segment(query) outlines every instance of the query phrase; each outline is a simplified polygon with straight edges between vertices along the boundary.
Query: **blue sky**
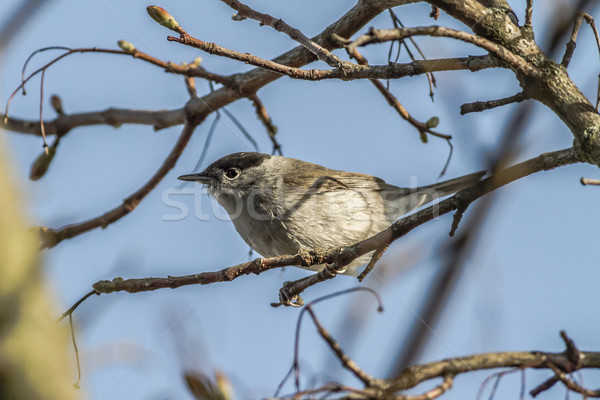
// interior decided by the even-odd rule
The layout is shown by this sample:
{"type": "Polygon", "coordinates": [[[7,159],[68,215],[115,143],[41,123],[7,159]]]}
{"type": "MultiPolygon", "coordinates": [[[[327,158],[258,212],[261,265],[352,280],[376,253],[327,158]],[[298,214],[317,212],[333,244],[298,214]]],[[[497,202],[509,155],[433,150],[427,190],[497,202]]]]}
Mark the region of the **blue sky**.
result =
{"type": "MultiPolygon", "coordinates": [[[[518,350],[562,351],[558,330],[565,329],[582,349],[598,350],[600,261],[596,255],[600,236],[600,188],[580,186],[579,177],[599,177],[596,167],[577,165],[528,177],[501,189],[484,230],[421,360],[427,361],[479,352],[518,350]]],[[[82,394],[94,399],[131,399],[188,398],[181,371],[189,367],[211,373],[216,367],[231,377],[239,399],[270,396],[291,364],[298,309],[271,309],[281,283],[307,275],[304,271],[288,268],[221,284],[137,294],[116,294],[90,298],[75,314],[83,369],[82,394]]],[[[417,132],[397,115],[368,82],[305,82],[282,78],[258,92],[279,130],[278,137],[285,155],[339,169],[376,175],[397,186],[434,183],[447,157],[447,144],[432,137],[428,144],[421,143],[417,132]]],[[[248,249],[229,221],[214,217],[202,222],[192,215],[180,221],[167,221],[172,211],[162,197],[181,184],[175,177],[195,170],[213,115],[198,128],[176,167],[134,212],[111,226],[70,239],[43,253],[48,284],[65,310],[99,279],[176,275],[220,269],[249,259],[248,249]]],[[[150,127],[126,125],[116,129],[104,126],[76,129],[63,139],[47,176],[35,183],[27,180],[31,162],[42,151],[40,138],[13,133],[6,134],[16,177],[27,196],[29,212],[34,223],[55,227],[93,217],[115,206],[154,173],[178,137],[180,126],[154,132],[150,127]]],[[[374,301],[364,293],[341,297],[317,306],[322,321],[369,374],[384,376],[414,317],[428,283],[442,263],[440,248],[447,245],[451,216],[446,215],[413,231],[392,246],[366,285],[379,288],[386,312],[376,315],[374,301]],[[365,321],[360,332],[340,332],[343,319],[362,304],[365,321]],[[382,280],[384,267],[398,272],[382,280]]],[[[117,39],[129,40],[141,50],[173,62],[190,61],[200,54],[208,71],[226,74],[249,70],[250,66],[208,55],[165,40],[169,32],[147,17],[145,2],[94,1],[83,4],[58,0],[45,5],[6,50],[0,65],[1,105],[20,81],[20,68],[31,51],[50,45],[116,48],[117,39]]],[[[520,91],[512,73],[501,70],[438,73],[435,104],[429,100],[427,82],[422,75],[389,83],[392,91],[418,120],[440,117],[439,131],[454,135],[455,153],[447,174],[449,178],[486,168],[486,156],[497,143],[513,106],[460,117],[459,106],[466,102],[500,98],[520,91]]],[[[68,57],[46,73],[45,93],[61,95],[66,113],[120,107],[138,109],[170,109],[182,107],[189,97],[181,78],[127,57],[87,54],[68,57]]],[[[233,11],[219,0],[162,3],[192,36],[269,59],[296,45],[286,37],[252,21],[232,22],[233,11]]],[[[353,2],[278,2],[250,2],[258,11],[269,12],[312,36],[351,7],[353,2]]],[[[536,105],[534,116],[521,140],[519,160],[570,146],[573,137],[560,120],[542,105],[536,105]]],[[[315,377],[321,382],[335,379],[358,384],[336,366],[327,348],[307,322],[300,341],[305,384],[315,377]]],[[[584,26],[569,73],[590,99],[595,97],[598,62],[591,33],[584,26]]],[[[221,118],[204,166],[227,153],[248,150],[249,145],[229,119],[221,118]]],[[[270,152],[270,142],[249,101],[241,100],[228,107],[258,142],[261,151],[270,152]]],[[[429,57],[484,54],[479,49],[449,39],[420,39],[419,43],[429,57]]],[[[27,97],[17,96],[11,106],[11,115],[33,119],[38,115],[39,81],[33,80],[27,97]]],[[[474,398],[487,372],[458,377],[445,399],[474,398]]],[[[431,25],[426,4],[401,7],[398,15],[407,26],[431,25]]],[[[357,285],[353,278],[340,277],[306,291],[305,300],[357,285]]],[[[537,38],[544,37],[552,6],[535,6],[534,25],[537,38]]],[[[520,375],[501,381],[499,399],[514,398],[520,391],[520,375]]],[[[372,63],[386,63],[387,46],[373,46],[364,52],[372,63]]],[[[549,373],[527,372],[528,391],[547,377],[549,373]]],[[[383,14],[368,26],[391,27],[391,21],[383,14]]],[[[564,399],[564,389],[553,388],[543,398],[564,399]]],[[[53,55],[47,53],[35,58],[30,68],[41,65],[53,55]]],[[[3,16],[18,3],[8,0],[0,5],[3,16]]],[[[439,23],[461,29],[461,25],[443,15],[439,23]]],[[[525,1],[511,1],[521,19],[525,1]]],[[[590,387],[599,381],[597,372],[585,375],[590,387]]],[[[197,81],[200,94],[208,90],[207,82],[197,81]]],[[[193,195],[180,199],[193,207],[193,195]]],[[[46,119],[55,116],[47,105],[46,119]]]]}

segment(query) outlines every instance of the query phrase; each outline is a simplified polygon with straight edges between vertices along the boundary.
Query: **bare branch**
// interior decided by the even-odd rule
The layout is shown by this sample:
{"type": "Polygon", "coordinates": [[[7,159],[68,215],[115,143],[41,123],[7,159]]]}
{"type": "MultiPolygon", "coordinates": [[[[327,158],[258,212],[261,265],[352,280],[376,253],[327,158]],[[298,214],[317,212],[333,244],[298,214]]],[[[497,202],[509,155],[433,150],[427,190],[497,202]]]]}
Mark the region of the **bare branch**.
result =
{"type": "Polygon", "coordinates": [[[272,154],[279,153],[277,154],[282,155],[281,145],[279,143],[276,138],[276,135],[279,129],[272,122],[272,120],[267,111],[265,107],[259,97],[256,94],[249,97],[250,101],[253,103],[257,115],[265,127],[270,140],[271,140],[273,148],[272,150],[272,154]]]}
{"type": "Polygon", "coordinates": [[[42,70],[40,82],[40,95],[39,110],[40,126],[40,130],[43,142],[43,147],[46,155],[49,155],[48,145],[46,139],[45,127],[43,119],[43,113],[44,91],[44,84],[45,70],[42,70]]]}
{"type": "Polygon", "coordinates": [[[366,276],[370,273],[375,266],[375,265],[381,258],[385,252],[388,248],[388,246],[386,246],[376,250],[373,254],[369,262],[365,268],[359,275],[357,278],[360,282],[362,282],[366,276]]]}
{"type": "Polygon", "coordinates": [[[576,42],[579,31],[584,20],[590,25],[593,30],[599,52],[600,52],[600,38],[597,30],[595,26],[594,19],[588,14],[584,12],[580,12],[576,17],[572,32],[568,43],[567,43],[565,52],[562,59],[561,63],[566,69],[569,65],[576,46],[576,42]]]}
{"type": "Polygon", "coordinates": [[[470,43],[488,51],[502,60],[515,69],[527,76],[534,77],[539,77],[541,73],[539,69],[520,56],[501,45],[479,36],[465,32],[439,26],[428,26],[426,27],[401,28],[385,30],[371,29],[368,34],[359,37],[349,45],[351,50],[357,47],[366,45],[394,40],[401,40],[413,36],[423,36],[448,37],[470,43]]]}
{"type": "Polygon", "coordinates": [[[420,395],[406,396],[411,400],[431,400],[439,397],[449,390],[452,386],[453,382],[453,374],[449,373],[443,376],[444,379],[442,383],[436,387],[420,395]]]}
{"type": "Polygon", "coordinates": [[[25,86],[29,80],[38,74],[42,74],[53,65],[64,58],[73,54],[80,53],[100,53],[131,56],[161,67],[170,72],[192,77],[200,77],[226,85],[230,83],[230,78],[221,75],[210,73],[195,64],[179,65],[170,62],[166,62],[134,49],[130,51],[111,49],[87,48],[81,48],[71,49],[59,47],[51,47],[37,50],[29,57],[24,66],[24,67],[34,54],[38,52],[50,49],[66,49],[67,51],[44,65],[27,76],[22,78],[22,82],[12,93],[7,102],[3,119],[3,123],[7,125],[8,112],[12,99],[20,90],[24,90],[25,86]]]}
{"type": "MultiPolygon", "coordinates": [[[[550,368],[549,365],[566,365],[570,363],[565,353],[550,353],[534,351],[532,352],[512,352],[480,354],[471,356],[454,358],[426,364],[412,366],[405,368],[401,375],[390,382],[389,391],[395,391],[409,389],[424,381],[437,377],[441,377],[448,373],[456,375],[484,369],[525,367],[530,368],[550,368]]],[[[579,368],[600,368],[600,352],[584,352],[584,361],[579,368]]]]}
{"type": "Polygon", "coordinates": [[[258,21],[261,25],[267,25],[280,32],[287,34],[293,40],[299,43],[311,52],[320,60],[325,62],[330,66],[336,68],[342,68],[345,62],[326,49],[314,42],[297,29],[290,26],[281,19],[277,19],[267,14],[261,13],[236,0],[221,0],[239,13],[233,16],[233,20],[241,20],[248,18],[258,21]]]}
{"type": "Polygon", "coordinates": [[[559,380],[569,389],[578,393],[583,394],[584,398],[589,397],[600,397],[600,389],[594,390],[587,389],[582,387],[575,382],[571,379],[562,371],[557,367],[554,364],[550,363],[549,368],[553,370],[559,380]]]}
{"type": "MultiPolygon", "coordinates": [[[[430,92],[430,98],[434,101],[434,94],[433,90],[436,85],[436,81],[435,77],[433,73],[427,73],[426,76],[427,76],[430,92]]],[[[402,44],[406,50],[409,57],[413,62],[415,59],[406,41],[401,41],[398,47],[398,52],[394,63],[396,63],[400,54],[402,44]]],[[[393,11],[391,8],[389,11],[393,23],[395,28],[403,28],[405,27],[400,20],[393,11]]],[[[423,59],[427,59],[414,39],[412,37],[408,39],[414,47],[422,58],[423,59]]],[[[430,16],[437,20],[439,16],[439,8],[437,18],[435,15],[435,11],[433,6],[430,16]]],[[[393,41],[391,46],[390,44],[390,51],[388,55],[388,64],[391,64],[391,51],[393,47],[393,41]]]]}
{"type": "Polygon", "coordinates": [[[522,91],[512,96],[496,100],[480,101],[461,105],[460,110],[461,115],[474,112],[479,112],[506,105],[514,103],[520,103],[528,98],[522,91]]]}
{"type": "MultiPolygon", "coordinates": [[[[384,97],[390,106],[391,106],[397,111],[399,115],[417,129],[420,134],[428,133],[434,136],[448,140],[452,139],[452,136],[443,134],[432,130],[428,124],[420,122],[413,118],[395,96],[377,79],[370,79],[370,81],[384,97]]],[[[351,57],[357,60],[358,64],[363,65],[368,65],[367,59],[359,53],[357,49],[354,47],[347,46],[346,49],[351,57]]]]}
{"type": "Polygon", "coordinates": [[[529,29],[531,29],[532,25],[533,4],[533,0],[527,0],[526,6],[526,10],[524,28],[529,29]]]}
{"type": "MultiPolygon", "coordinates": [[[[362,389],[349,388],[338,384],[330,384],[317,389],[296,392],[295,398],[304,398],[305,395],[326,392],[338,392],[343,391],[356,393],[359,398],[392,398],[404,400],[426,400],[438,397],[451,388],[454,377],[461,374],[484,370],[503,368],[513,369],[492,375],[485,380],[497,378],[493,391],[502,376],[509,373],[530,368],[535,369],[549,369],[558,375],[557,380],[562,380],[566,387],[585,396],[596,397],[600,396],[600,391],[585,389],[567,377],[563,370],[568,368],[572,371],[591,368],[600,369],[600,352],[582,352],[582,362],[574,367],[566,352],[556,353],[536,351],[524,352],[503,352],[478,354],[462,357],[458,357],[411,366],[404,369],[399,377],[385,381],[377,380],[364,382],[366,387],[362,389]],[[397,392],[409,389],[430,380],[440,377],[444,379],[440,385],[420,395],[396,395],[397,392]]],[[[339,360],[346,355],[336,353],[339,360]]],[[[307,305],[306,311],[312,313],[307,305]]]]}
{"type": "Polygon", "coordinates": [[[74,330],[72,314],[69,314],[69,319],[70,333],[74,350],[76,360],[77,372],[77,380],[74,384],[74,387],[78,389],[80,388],[81,376],[81,370],[79,352],[76,341],[76,338],[74,330]]]}
{"type": "MultiPolygon", "coordinates": [[[[567,68],[571,60],[574,51],[576,46],[576,41],[578,33],[584,19],[589,25],[590,25],[594,34],[596,42],[599,55],[600,55],[600,37],[593,18],[588,14],[584,12],[580,12],[577,17],[575,21],[570,39],[566,46],[566,50],[561,63],[565,68],[567,68]]],[[[596,102],[596,110],[599,110],[600,106],[600,73],[598,79],[598,84],[596,102]]]]}
{"type": "MultiPolygon", "coordinates": [[[[147,110],[135,110],[112,108],[104,110],[92,112],[68,114],[63,114],[52,120],[44,122],[46,135],[50,135],[63,136],[73,129],[79,127],[99,125],[107,125],[117,128],[124,124],[135,124],[152,126],[157,130],[181,124],[185,121],[185,113],[184,109],[167,110],[159,110],[155,111],[147,110]]],[[[9,117],[4,121],[3,115],[0,113],[0,127],[15,132],[41,136],[40,122],[9,117]]]]}
{"type": "Polygon", "coordinates": [[[123,201],[122,204],[99,216],[79,223],[64,226],[56,229],[48,228],[41,228],[40,230],[42,237],[42,247],[49,248],[53,247],[62,241],[99,227],[103,228],[125,216],[136,208],[146,195],[150,193],[173,167],[187,144],[199,121],[189,121],[185,125],[179,138],[174,147],[156,173],[138,190],[123,201]]]}
{"type": "Polygon", "coordinates": [[[586,185],[600,185],[600,180],[596,179],[591,179],[582,177],[580,180],[581,184],[585,186],[586,185]]]}
{"type": "MultiPolygon", "coordinates": [[[[364,290],[370,292],[376,297],[378,304],[378,313],[383,311],[381,300],[375,291],[368,288],[358,287],[347,290],[322,297],[306,305],[299,317],[299,321],[302,317],[305,311],[309,314],[319,333],[334,353],[341,363],[343,367],[347,369],[351,372],[368,387],[377,388],[381,386],[383,381],[376,379],[362,370],[355,361],[350,358],[343,350],[337,341],[320,323],[312,307],[318,302],[359,290],[364,290]]],[[[295,354],[296,360],[299,354],[295,354]]],[[[298,341],[298,336],[295,341],[298,341]]]]}
{"type": "Polygon", "coordinates": [[[532,397],[535,397],[542,392],[547,390],[554,386],[556,383],[560,381],[560,379],[555,375],[553,376],[536,387],[529,392],[532,397]]]}

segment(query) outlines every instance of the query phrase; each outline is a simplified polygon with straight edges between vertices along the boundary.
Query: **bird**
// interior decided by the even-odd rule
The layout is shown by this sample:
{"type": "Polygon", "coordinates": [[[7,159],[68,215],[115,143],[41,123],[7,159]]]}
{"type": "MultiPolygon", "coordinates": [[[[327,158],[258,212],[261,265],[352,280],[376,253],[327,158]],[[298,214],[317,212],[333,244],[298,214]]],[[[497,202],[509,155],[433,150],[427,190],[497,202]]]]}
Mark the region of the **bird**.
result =
{"type": "MultiPolygon", "coordinates": [[[[255,251],[264,257],[272,257],[312,250],[328,250],[351,245],[366,239],[384,230],[402,216],[438,198],[449,195],[479,182],[485,171],[417,188],[403,188],[392,185],[379,178],[365,174],[335,170],[319,165],[292,158],[255,152],[240,152],[227,155],[210,164],[203,172],[178,176],[180,180],[200,183],[206,186],[210,195],[225,209],[242,239],[255,251]]],[[[370,253],[353,260],[340,272],[356,276],[360,266],[368,262],[370,253]]],[[[324,264],[303,267],[316,271],[322,270],[324,264]]]]}

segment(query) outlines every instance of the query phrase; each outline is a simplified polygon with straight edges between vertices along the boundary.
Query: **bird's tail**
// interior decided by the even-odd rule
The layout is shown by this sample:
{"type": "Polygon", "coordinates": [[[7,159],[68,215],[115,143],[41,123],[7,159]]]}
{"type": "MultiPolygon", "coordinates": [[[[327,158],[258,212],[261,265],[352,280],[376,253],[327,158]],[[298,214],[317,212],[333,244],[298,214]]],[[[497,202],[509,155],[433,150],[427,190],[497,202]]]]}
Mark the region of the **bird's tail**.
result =
{"type": "Polygon", "coordinates": [[[486,170],[434,184],[410,189],[406,188],[384,194],[387,209],[388,220],[393,220],[439,198],[450,195],[475,184],[479,182],[486,173],[486,170]]]}
{"type": "Polygon", "coordinates": [[[436,192],[428,202],[440,197],[452,194],[475,184],[479,182],[486,173],[486,171],[479,171],[481,172],[474,173],[426,186],[416,188],[416,193],[436,192]]]}

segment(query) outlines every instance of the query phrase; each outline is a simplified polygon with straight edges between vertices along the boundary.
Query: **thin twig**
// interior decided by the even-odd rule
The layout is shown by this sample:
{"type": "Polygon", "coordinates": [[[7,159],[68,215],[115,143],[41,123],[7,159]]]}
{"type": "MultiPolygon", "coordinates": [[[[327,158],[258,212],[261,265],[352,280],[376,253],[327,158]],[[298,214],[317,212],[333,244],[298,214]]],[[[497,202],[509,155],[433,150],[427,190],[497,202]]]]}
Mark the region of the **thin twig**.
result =
{"type": "Polygon", "coordinates": [[[236,0],[221,0],[239,13],[232,18],[235,20],[241,20],[248,18],[258,21],[261,25],[267,25],[280,32],[284,33],[299,43],[316,56],[320,60],[325,62],[330,66],[336,68],[342,68],[345,62],[323,47],[319,45],[306,36],[299,30],[290,26],[281,19],[277,19],[267,14],[261,13],[236,0]]]}
{"type": "Polygon", "coordinates": [[[389,246],[388,246],[375,250],[369,262],[365,268],[360,274],[357,278],[359,282],[362,282],[366,276],[370,273],[375,266],[376,263],[380,260],[383,255],[387,250],[389,246]]]}
{"type": "Polygon", "coordinates": [[[582,177],[580,180],[581,184],[585,186],[586,185],[600,185],[600,180],[596,179],[591,179],[582,177]]]}
{"type": "Polygon", "coordinates": [[[526,390],[526,371],[527,370],[523,369],[521,371],[521,389],[520,393],[519,400],[525,400],[526,390]]]}
{"type": "Polygon", "coordinates": [[[256,141],[245,128],[241,122],[230,112],[224,107],[223,106],[222,110],[225,115],[232,121],[244,136],[251,144],[255,151],[259,151],[259,147],[257,142],[256,141]]]}
{"type": "Polygon", "coordinates": [[[96,290],[92,290],[86,294],[82,297],[75,303],[66,311],[61,315],[57,321],[57,323],[61,321],[66,317],[71,315],[79,305],[85,301],[86,299],[95,294],[100,294],[95,291],[96,290]]]}
{"type": "Polygon", "coordinates": [[[311,305],[309,304],[302,310],[308,312],[317,328],[318,332],[335,354],[344,367],[351,372],[368,387],[376,387],[380,386],[377,380],[365,372],[349,357],[345,353],[339,344],[320,323],[313,310],[311,305]]]}
{"type": "Polygon", "coordinates": [[[43,112],[44,90],[44,84],[45,70],[42,70],[40,82],[40,102],[39,109],[40,129],[43,141],[43,147],[47,157],[49,154],[48,145],[46,139],[45,128],[43,118],[43,112]]]}
{"type": "Polygon", "coordinates": [[[453,382],[453,375],[449,373],[443,376],[444,379],[442,383],[436,387],[420,395],[407,396],[407,400],[432,400],[439,397],[449,390],[452,386],[453,382]]]}
{"type": "Polygon", "coordinates": [[[208,53],[228,58],[249,64],[274,72],[294,78],[311,80],[324,79],[323,75],[329,74],[337,70],[324,71],[322,70],[304,70],[280,64],[274,61],[263,59],[249,53],[243,53],[229,49],[211,42],[206,42],[188,35],[184,35],[180,37],[168,36],[167,40],[179,43],[199,49],[208,53]]]}
{"type": "Polygon", "coordinates": [[[259,97],[255,94],[248,97],[253,104],[257,115],[265,127],[273,147],[272,154],[278,153],[279,155],[283,155],[282,151],[281,146],[277,140],[276,136],[278,129],[272,122],[271,118],[268,114],[266,109],[259,97]]]}
{"type": "Polygon", "coordinates": [[[580,385],[576,383],[572,380],[561,370],[554,364],[550,363],[548,367],[553,370],[559,380],[569,389],[576,392],[581,394],[587,397],[600,397],[600,389],[594,390],[589,389],[581,387],[580,385]]]}
{"type": "Polygon", "coordinates": [[[595,38],[599,54],[600,56],[600,38],[597,30],[595,24],[594,19],[588,14],[584,12],[580,12],[576,17],[572,32],[568,43],[567,43],[565,52],[562,59],[561,63],[566,69],[569,65],[573,54],[576,47],[576,42],[579,31],[584,20],[589,24],[593,31],[595,38]]]}
{"type": "MultiPolygon", "coordinates": [[[[599,57],[600,55],[600,38],[593,18],[588,14],[584,12],[580,12],[576,17],[572,32],[569,41],[566,46],[566,49],[561,63],[566,69],[569,65],[576,46],[576,42],[579,30],[584,20],[590,25],[594,34],[597,46],[599,57]]],[[[600,107],[600,75],[599,73],[597,87],[596,110],[598,111],[600,107]]]]}
{"type": "Polygon", "coordinates": [[[319,322],[313,310],[314,305],[327,300],[358,291],[364,291],[368,292],[374,296],[377,302],[377,312],[383,312],[383,306],[380,297],[374,290],[364,287],[353,288],[333,293],[319,298],[306,305],[299,315],[297,325],[295,341],[294,359],[293,368],[296,367],[296,390],[299,391],[299,371],[298,367],[299,353],[299,336],[301,323],[305,312],[310,315],[319,333],[329,346],[343,366],[351,372],[368,387],[372,387],[377,388],[381,387],[382,382],[365,373],[351,358],[346,355],[339,344],[327,331],[319,322]]]}
{"type": "Polygon", "coordinates": [[[197,92],[195,78],[186,76],[185,75],[184,79],[188,93],[192,99],[197,97],[197,92]]]}
{"type": "Polygon", "coordinates": [[[526,4],[525,19],[524,28],[529,29],[531,29],[532,25],[533,4],[533,0],[527,0],[526,4]]]}
{"type": "MultiPolygon", "coordinates": [[[[23,89],[28,81],[38,74],[42,73],[54,64],[67,56],[78,53],[100,53],[131,56],[161,67],[168,72],[194,77],[198,77],[210,80],[226,85],[230,84],[230,78],[221,75],[209,73],[203,68],[193,65],[182,66],[170,62],[166,62],[139,51],[137,50],[131,51],[127,51],[112,49],[86,48],[77,48],[75,49],[69,49],[64,53],[50,61],[30,74],[25,78],[23,78],[21,83],[13,92],[10,96],[5,107],[4,118],[4,124],[7,124],[7,120],[9,115],[8,111],[13,98],[19,91],[23,89]]],[[[51,47],[49,48],[40,49],[37,51],[43,51],[49,49],[64,49],[60,47],[51,47]]],[[[35,52],[28,58],[27,63],[36,52],[35,52]]]]}
{"type": "Polygon", "coordinates": [[[43,240],[42,246],[46,248],[50,248],[55,246],[62,241],[99,227],[105,227],[120,219],[135,209],[140,202],[150,193],[174,166],[189,141],[193,133],[195,128],[200,121],[190,121],[186,123],[178,140],[173,148],[158,170],[143,186],[130,196],[123,200],[122,204],[99,216],[79,223],[64,226],[56,229],[44,228],[40,230],[43,240]]]}
{"type": "Polygon", "coordinates": [[[501,378],[505,375],[513,373],[521,370],[520,368],[517,368],[506,371],[503,371],[492,374],[487,377],[483,381],[480,386],[475,399],[479,400],[482,398],[484,390],[489,387],[489,381],[495,379],[494,385],[491,387],[490,393],[489,400],[494,400],[492,399],[496,396],[496,392],[500,382],[501,378]]]}
{"type": "MultiPolygon", "coordinates": [[[[211,124],[206,138],[204,144],[201,154],[193,170],[194,171],[198,171],[203,164],[208,153],[208,149],[215,131],[218,123],[221,117],[220,111],[215,111],[215,117],[211,124]]],[[[182,185],[184,185],[190,182],[183,182],[182,185]]]]}
{"type": "Polygon", "coordinates": [[[521,92],[511,96],[500,99],[468,103],[461,105],[460,110],[461,115],[474,112],[479,112],[503,106],[514,103],[519,103],[529,98],[522,92],[521,92]]]}
{"type": "MultiPolygon", "coordinates": [[[[25,80],[25,74],[26,68],[30,60],[38,53],[50,50],[59,50],[70,51],[71,49],[67,47],[59,46],[52,46],[43,48],[34,51],[30,54],[24,63],[22,69],[21,80],[23,84],[25,80]]],[[[25,86],[23,86],[22,89],[22,93],[25,97],[26,93],[25,86]]]]}
{"type": "Polygon", "coordinates": [[[77,380],[74,384],[75,388],[79,389],[80,385],[81,377],[81,371],[79,353],[78,348],[76,342],[76,338],[74,330],[72,314],[73,313],[69,314],[69,321],[71,337],[75,355],[77,368],[77,380]]]}
{"type": "MultiPolygon", "coordinates": [[[[296,393],[300,392],[300,384],[299,380],[300,376],[299,359],[299,347],[300,333],[303,317],[306,311],[306,306],[300,313],[297,320],[295,333],[293,362],[288,372],[279,384],[274,395],[277,398],[283,386],[292,373],[294,373],[294,378],[296,393]]],[[[378,305],[377,310],[382,313],[383,307],[380,296],[372,289],[364,287],[356,287],[354,288],[348,289],[326,295],[316,299],[307,305],[307,307],[312,306],[319,303],[339,296],[358,291],[366,291],[372,294],[376,298],[378,305]]]]}
{"type": "MultiPolygon", "coordinates": [[[[449,140],[453,136],[444,134],[434,131],[425,123],[420,122],[413,118],[395,96],[377,79],[370,79],[370,81],[384,97],[390,106],[391,106],[397,111],[400,116],[416,128],[421,133],[425,132],[437,137],[449,140]]],[[[360,65],[368,65],[367,59],[359,53],[356,48],[345,47],[351,57],[357,60],[360,65]]]]}
{"type": "MultiPolygon", "coordinates": [[[[426,74],[428,81],[430,94],[430,98],[434,101],[434,92],[433,90],[436,86],[436,81],[435,77],[433,73],[428,73],[426,74]]],[[[395,28],[404,28],[405,26],[395,14],[392,9],[388,9],[390,14],[395,28]]],[[[423,59],[427,59],[414,39],[410,36],[409,41],[415,48],[421,57],[423,59]]],[[[412,53],[405,41],[401,41],[405,48],[411,60],[414,62],[415,58],[412,53]]],[[[389,58],[388,56],[388,61],[390,61],[389,58]]],[[[398,58],[397,55],[396,62],[398,58]]],[[[398,53],[399,56],[399,50],[398,53]]]]}
{"type": "MultiPolygon", "coordinates": [[[[397,111],[399,115],[417,129],[421,136],[422,140],[426,141],[426,133],[446,140],[449,146],[449,153],[443,168],[440,173],[440,177],[444,175],[450,163],[453,152],[453,146],[451,142],[452,136],[440,133],[431,129],[428,123],[423,123],[413,118],[394,95],[389,91],[390,90],[377,79],[370,79],[370,81],[384,97],[390,106],[391,106],[397,111]]],[[[350,57],[355,58],[360,65],[368,65],[368,61],[356,48],[351,49],[346,45],[346,49],[350,57]]],[[[334,39],[341,43],[346,41],[338,35],[333,35],[334,39]]]]}

